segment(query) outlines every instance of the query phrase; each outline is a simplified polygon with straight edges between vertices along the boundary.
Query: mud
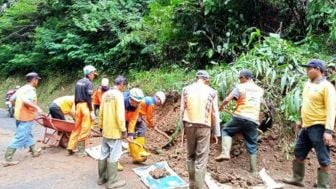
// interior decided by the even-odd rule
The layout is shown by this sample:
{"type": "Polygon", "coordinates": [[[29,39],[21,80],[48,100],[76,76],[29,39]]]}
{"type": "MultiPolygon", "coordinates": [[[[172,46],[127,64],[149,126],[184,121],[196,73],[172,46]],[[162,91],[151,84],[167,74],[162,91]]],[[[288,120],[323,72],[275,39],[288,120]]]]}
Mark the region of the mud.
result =
{"type": "MultiPolygon", "coordinates": [[[[89,158],[78,158],[75,156],[66,156],[66,149],[51,147],[39,143],[37,144],[43,147],[42,155],[37,158],[33,158],[24,150],[19,150],[15,155],[15,159],[20,161],[20,164],[16,166],[5,168],[0,167],[0,188],[12,189],[17,188],[104,188],[96,184],[97,176],[97,162],[89,158]]],[[[188,181],[188,174],[186,164],[186,140],[179,135],[171,147],[167,149],[161,149],[169,140],[149,127],[146,134],[146,147],[152,154],[147,161],[139,165],[132,164],[132,159],[126,154],[119,160],[126,170],[119,172],[120,178],[127,178],[127,186],[124,188],[146,188],[141,182],[139,178],[132,170],[134,167],[149,165],[156,162],[163,161],[167,161],[170,167],[180,176],[186,181],[188,181]]],[[[207,168],[212,177],[218,181],[232,186],[232,188],[252,188],[262,182],[259,178],[256,179],[250,175],[249,170],[248,155],[246,151],[241,136],[234,137],[234,142],[231,153],[232,158],[229,161],[217,162],[213,158],[220,153],[220,144],[211,144],[207,168]]],[[[281,141],[291,142],[294,139],[285,139],[279,137],[280,127],[276,125],[272,131],[263,136],[258,145],[258,170],[265,168],[270,176],[277,181],[291,176],[291,156],[283,151],[281,141]]],[[[156,126],[168,134],[172,133],[178,121],[179,109],[179,97],[169,97],[167,103],[162,107],[156,108],[156,126]]],[[[15,131],[15,124],[13,119],[5,118],[5,115],[0,115],[0,156],[3,157],[6,148],[15,131]]],[[[307,188],[312,188],[317,176],[318,163],[314,152],[311,152],[306,162],[306,172],[304,181],[307,188]]],[[[336,146],[331,149],[332,161],[330,179],[330,188],[336,188],[336,146]]],[[[42,139],[43,129],[37,126],[34,131],[34,135],[35,139],[42,139]]],[[[100,143],[100,138],[94,138],[89,141],[88,146],[93,146],[100,143]]],[[[299,188],[293,186],[285,185],[285,189],[292,189],[299,188]]]]}
{"type": "Polygon", "coordinates": [[[164,168],[160,168],[153,170],[148,173],[155,179],[159,179],[170,175],[170,173],[164,168]]]}
{"type": "MultiPolygon", "coordinates": [[[[220,154],[220,144],[211,144],[208,164],[207,168],[213,178],[219,182],[228,184],[235,188],[252,188],[262,184],[262,179],[253,177],[249,172],[249,163],[248,154],[244,145],[242,136],[237,135],[234,139],[231,152],[231,159],[227,161],[217,162],[213,158],[220,154]]],[[[292,154],[285,153],[280,141],[287,140],[288,143],[290,139],[280,139],[279,134],[280,130],[279,126],[275,125],[271,132],[262,135],[258,145],[258,170],[265,168],[269,175],[278,182],[287,177],[291,177],[292,171],[292,154]]],[[[167,161],[171,168],[184,179],[188,182],[188,174],[186,164],[186,141],[184,136],[183,144],[181,135],[178,136],[173,146],[168,149],[160,149],[168,140],[153,130],[148,128],[147,135],[147,146],[154,154],[149,158],[153,161],[167,161]],[[157,154],[159,148],[160,153],[157,154]]],[[[179,100],[175,99],[170,101],[162,107],[157,109],[156,122],[156,126],[167,133],[171,133],[174,129],[178,120],[179,112],[179,100]]],[[[317,169],[319,166],[313,150],[309,155],[306,162],[306,170],[304,182],[307,188],[312,188],[317,176],[317,169]]],[[[331,148],[332,168],[330,176],[330,188],[336,188],[336,147],[331,148]]],[[[285,188],[293,189],[298,187],[285,185],[285,188]]]]}

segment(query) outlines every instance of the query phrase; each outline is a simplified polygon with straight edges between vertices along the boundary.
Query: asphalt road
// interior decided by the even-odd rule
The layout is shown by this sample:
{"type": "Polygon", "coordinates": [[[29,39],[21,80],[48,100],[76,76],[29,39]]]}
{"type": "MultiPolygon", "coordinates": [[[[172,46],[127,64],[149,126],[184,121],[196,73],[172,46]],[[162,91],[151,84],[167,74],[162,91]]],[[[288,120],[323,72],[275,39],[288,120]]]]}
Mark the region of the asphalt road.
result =
{"type": "MultiPolygon", "coordinates": [[[[93,159],[89,157],[81,158],[74,156],[68,156],[65,149],[58,147],[51,147],[40,142],[36,143],[43,148],[42,155],[36,158],[33,158],[27,149],[21,149],[16,152],[14,158],[20,162],[17,166],[5,167],[0,166],[0,189],[66,189],[97,189],[106,188],[103,186],[98,186],[96,183],[98,175],[97,170],[97,162],[93,159]]],[[[15,121],[13,118],[9,118],[4,110],[0,110],[0,161],[3,161],[5,151],[11,139],[15,133],[15,121]]],[[[137,175],[131,169],[139,165],[133,165],[128,155],[123,155],[121,161],[126,170],[119,172],[119,178],[126,179],[127,185],[123,188],[130,189],[144,189],[146,188],[137,175]]],[[[44,126],[36,125],[33,130],[34,138],[39,141],[42,139],[44,131],[44,126]]]]}

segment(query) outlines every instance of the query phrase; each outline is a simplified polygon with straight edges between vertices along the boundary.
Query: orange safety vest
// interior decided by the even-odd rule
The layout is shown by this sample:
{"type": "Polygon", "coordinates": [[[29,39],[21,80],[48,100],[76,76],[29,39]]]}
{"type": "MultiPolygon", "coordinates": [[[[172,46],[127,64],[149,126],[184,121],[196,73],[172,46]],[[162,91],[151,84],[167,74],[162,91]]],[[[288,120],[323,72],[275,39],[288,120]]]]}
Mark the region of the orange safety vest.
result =
{"type": "Polygon", "coordinates": [[[25,105],[23,101],[24,98],[27,98],[33,102],[31,103],[37,104],[37,102],[36,89],[32,86],[29,83],[18,90],[15,94],[16,95],[15,100],[15,111],[14,116],[16,120],[23,121],[30,121],[34,120],[35,117],[37,112],[36,109],[25,105]]]}

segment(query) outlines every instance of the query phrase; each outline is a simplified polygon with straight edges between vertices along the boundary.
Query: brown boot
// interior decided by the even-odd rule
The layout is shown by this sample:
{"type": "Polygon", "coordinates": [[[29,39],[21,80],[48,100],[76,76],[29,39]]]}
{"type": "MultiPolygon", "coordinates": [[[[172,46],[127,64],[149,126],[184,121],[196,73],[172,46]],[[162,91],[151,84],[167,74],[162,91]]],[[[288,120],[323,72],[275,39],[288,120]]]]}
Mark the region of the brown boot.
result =
{"type": "Polygon", "coordinates": [[[74,154],[75,152],[73,150],[69,149],[67,151],[67,155],[70,156],[74,154]]]}

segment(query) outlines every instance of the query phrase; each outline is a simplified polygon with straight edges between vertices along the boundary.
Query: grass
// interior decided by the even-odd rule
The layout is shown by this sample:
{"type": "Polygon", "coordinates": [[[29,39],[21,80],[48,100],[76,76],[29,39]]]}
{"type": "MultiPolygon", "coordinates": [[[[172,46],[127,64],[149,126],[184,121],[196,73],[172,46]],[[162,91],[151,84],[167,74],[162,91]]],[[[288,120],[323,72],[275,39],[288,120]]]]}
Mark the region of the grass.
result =
{"type": "MultiPolygon", "coordinates": [[[[194,71],[188,72],[184,72],[184,70],[160,69],[154,69],[156,70],[144,71],[140,72],[132,71],[126,76],[129,80],[129,84],[128,89],[135,87],[139,87],[144,91],[145,95],[149,96],[155,94],[156,91],[161,90],[165,92],[180,92],[183,86],[191,82],[194,77],[195,73],[194,71]]],[[[43,77],[39,84],[37,88],[38,103],[45,112],[48,112],[48,107],[51,102],[58,97],[68,95],[74,95],[74,87],[77,80],[81,78],[80,76],[67,75],[61,74],[51,74],[50,77],[43,77]]],[[[24,76],[14,76],[7,78],[1,80],[4,81],[0,83],[0,98],[3,99],[3,103],[0,103],[0,108],[5,108],[5,95],[9,89],[13,88],[17,85],[23,86],[25,84],[24,80],[24,76]]],[[[102,78],[107,77],[110,81],[110,86],[113,86],[113,81],[116,76],[114,75],[101,74],[99,77],[94,80],[94,88],[97,88],[100,84],[102,78]]]]}
{"type": "Polygon", "coordinates": [[[166,69],[160,69],[156,70],[153,70],[141,72],[130,71],[129,77],[130,83],[129,88],[134,87],[138,87],[142,89],[146,95],[153,95],[156,91],[161,90],[165,92],[180,92],[183,86],[184,86],[189,83],[191,83],[193,78],[194,78],[195,72],[186,72],[182,69],[176,69],[172,70],[166,69]]]}

